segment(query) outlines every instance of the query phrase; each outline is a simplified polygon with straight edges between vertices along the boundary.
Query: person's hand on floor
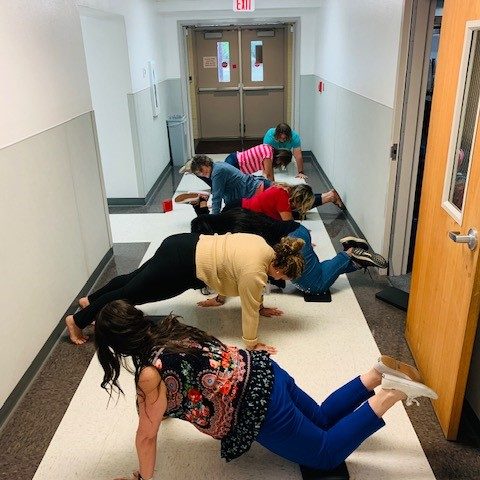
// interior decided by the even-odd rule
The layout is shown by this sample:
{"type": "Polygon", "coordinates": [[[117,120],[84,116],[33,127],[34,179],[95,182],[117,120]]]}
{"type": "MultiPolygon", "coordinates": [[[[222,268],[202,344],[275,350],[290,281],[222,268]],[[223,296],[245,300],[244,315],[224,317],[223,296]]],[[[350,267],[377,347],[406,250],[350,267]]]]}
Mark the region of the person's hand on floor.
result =
{"type": "Polygon", "coordinates": [[[215,296],[217,297],[212,298],[202,301],[198,302],[197,305],[203,307],[215,307],[222,306],[225,302],[225,297],[224,297],[220,295],[215,296]]]}
{"type": "Polygon", "coordinates": [[[273,346],[268,345],[261,343],[257,343],[253,349],[254,350],[256,350],[265,351],[271,355],[277,354],[278,352],[277,348],[273,346]]]}
{"type": "Polygon", "coordinates": [[[266,317],[281,316],[284,312],[277,308],[262,307],[259,311],[260,315],[266,317]]]}

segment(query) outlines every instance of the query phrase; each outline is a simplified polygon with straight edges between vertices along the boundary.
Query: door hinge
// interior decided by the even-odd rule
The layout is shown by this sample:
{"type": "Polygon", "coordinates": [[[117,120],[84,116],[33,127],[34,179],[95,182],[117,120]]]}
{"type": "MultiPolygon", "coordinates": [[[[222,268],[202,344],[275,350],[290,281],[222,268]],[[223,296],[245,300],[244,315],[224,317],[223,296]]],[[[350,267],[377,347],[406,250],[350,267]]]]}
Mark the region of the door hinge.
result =
{"type": "Polygon", "coordinates": [[[390,158],[391,160],[395,160],[397,159],[398,147],[398,143],[393,143],[395,144],[391,145],[390,152],[390,158]]]}

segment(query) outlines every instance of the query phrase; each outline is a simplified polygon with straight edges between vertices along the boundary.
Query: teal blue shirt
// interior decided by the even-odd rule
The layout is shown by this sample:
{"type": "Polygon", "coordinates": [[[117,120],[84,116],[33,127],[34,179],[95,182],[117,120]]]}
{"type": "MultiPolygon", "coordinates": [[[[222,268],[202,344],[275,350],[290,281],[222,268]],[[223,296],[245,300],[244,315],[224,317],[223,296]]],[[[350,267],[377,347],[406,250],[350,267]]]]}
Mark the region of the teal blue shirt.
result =
{"type": "Polygon", "coordinates": [[[263,143],[270,145],[278,149],[286,149],[288,150],[302,147],[301,146],[301,142],[300,135],[296,131],[292,130],[292,133],[290,141],[280,142],[275,139],[275,128],[270,128],[266,133],[263,139],[263,143]]]}

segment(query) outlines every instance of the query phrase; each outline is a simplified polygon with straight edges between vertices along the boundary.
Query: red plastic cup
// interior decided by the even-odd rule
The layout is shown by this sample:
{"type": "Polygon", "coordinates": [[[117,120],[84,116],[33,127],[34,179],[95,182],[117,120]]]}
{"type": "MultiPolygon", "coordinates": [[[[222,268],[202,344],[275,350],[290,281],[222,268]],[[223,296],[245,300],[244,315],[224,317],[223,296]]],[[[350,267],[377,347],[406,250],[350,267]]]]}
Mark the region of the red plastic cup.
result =
{"type": "Polygon", "coordinates": [[[162,201],[163,208],[163,212],[166,213],[173,210],[173,204],[172,199],[166,199],[162,201]]]}

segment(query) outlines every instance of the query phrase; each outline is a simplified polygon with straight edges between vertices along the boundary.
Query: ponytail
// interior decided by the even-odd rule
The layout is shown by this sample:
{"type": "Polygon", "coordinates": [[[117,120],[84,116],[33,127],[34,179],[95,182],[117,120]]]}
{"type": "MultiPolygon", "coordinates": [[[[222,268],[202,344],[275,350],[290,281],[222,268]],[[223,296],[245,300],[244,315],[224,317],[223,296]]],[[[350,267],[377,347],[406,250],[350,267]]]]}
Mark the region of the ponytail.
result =
{"type": "Polygon", "coordinates": [[[284,237],[280,242],[273,247],[275,252],[275,258],[273,262],[274,267],[282,271],[288,278],[293,279],[298,278],[303,272],[305,265],[304,259],[300,252],[305,243],[304,240],[297,238],[284,237]]]}

